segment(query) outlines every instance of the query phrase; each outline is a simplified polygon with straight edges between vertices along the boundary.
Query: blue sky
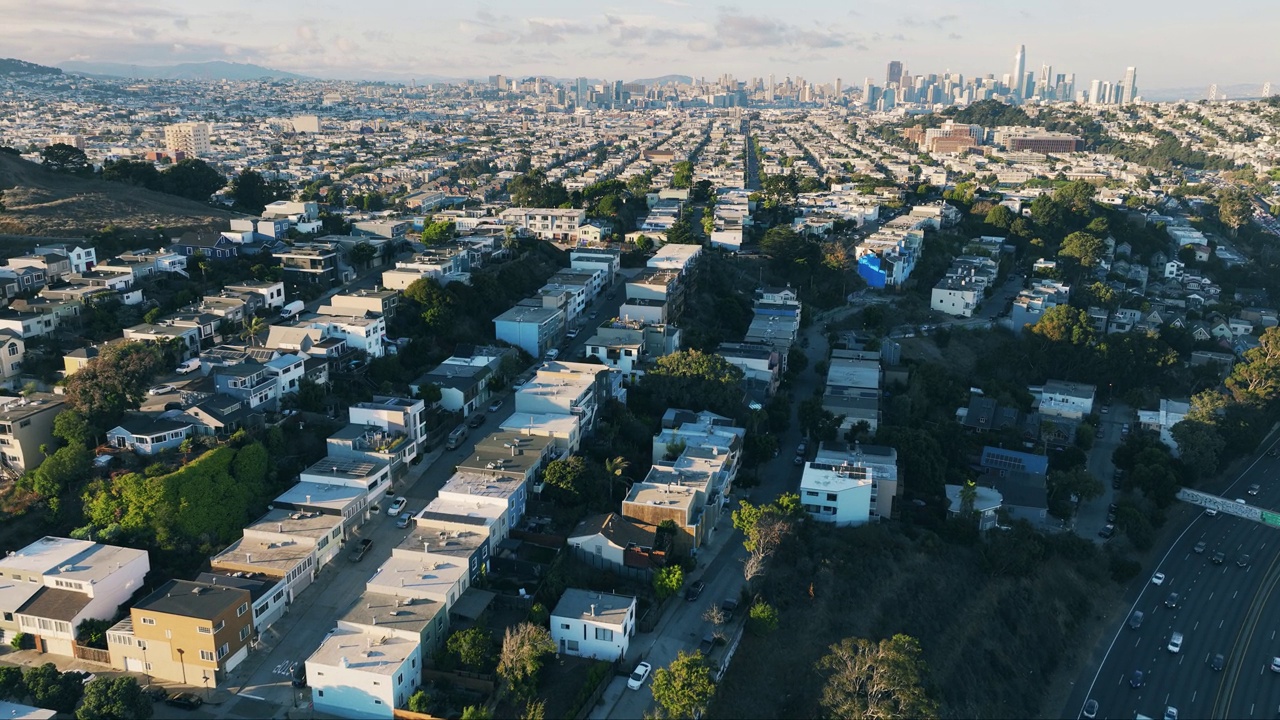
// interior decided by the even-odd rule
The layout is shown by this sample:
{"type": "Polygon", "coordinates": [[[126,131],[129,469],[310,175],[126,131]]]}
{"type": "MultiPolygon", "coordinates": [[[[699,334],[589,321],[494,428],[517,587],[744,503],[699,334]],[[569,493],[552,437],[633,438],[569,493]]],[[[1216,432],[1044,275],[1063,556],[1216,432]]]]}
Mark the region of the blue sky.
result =
{"type": "Polygon", "coordinates": [[[243,61],[324,78],[521,75],[577,76],[627,80],[673,73],[712,77],[729,72],[740,80],[770,74],[859,85],[866,75],[883,82],[886,61],[900,58],[913,73],[955,71],[970,75],[1009,73],[1017,44],[1026,44],[1029,71],[1049,62],[1056,72],[1075,72],[1078,86],[1092,79],[1119,80],[1128,64],[1138,66],[1140,89],[1280,80],[1280,47],[1268,33],[1279,16],[1273,0],[1228,0],[1211,3],[1182,0],[1078,0],[1054,4],[1043,0],[783,1],[750,0],[724,5],[682,0],[496,2],[277,0],[1,0],[0,54],[48,64],[74,60],[159,64],[212,60],[243,61]]]}

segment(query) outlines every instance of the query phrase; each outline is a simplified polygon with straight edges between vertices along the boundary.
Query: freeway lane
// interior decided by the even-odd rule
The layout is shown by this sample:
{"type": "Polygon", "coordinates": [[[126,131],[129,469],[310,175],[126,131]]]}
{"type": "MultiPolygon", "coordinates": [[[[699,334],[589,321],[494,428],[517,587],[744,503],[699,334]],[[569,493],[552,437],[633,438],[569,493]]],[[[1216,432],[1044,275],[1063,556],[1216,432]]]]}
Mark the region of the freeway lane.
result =
{"type": "MultiPolygon", "coordinates": [[[[1280,596],[1270,593],[1280,572],[1280,531],[1224,514],[1214,517],[1198,515],[1171,545],[1157,570],[1167,575],[1162,586],[1148,584],[1140,590],[1133,607],[1146,615],[1142,627],[1134,631],[1127,626],[1128,612],[1116,619],[1119,627],[1096,675],[1080,684],[1099,705],[1098,717],[1131,718],[1138,714],[1159,718],[1168,704],[1178,708],[1181,717],[1261,718],[1274,716],[1280,708],[1280,675],[1269,671],[1270,658],[1280,654],[1280,596]],[[1174,654],[1166,648],[1174,631],[1185,635],[1181,652],[1174,654]],[[1226,655],[1227,669],[1219,674],[1208,666],[1215,653],[1226,655]],[[1147,674],[1147,685],[1130,689],[1129,678],[1136,669],[1147,674]],[[1178,607],[1170,609],[1164,604],[1170,592],[1180,593],[1178,607]],[[1218,550],[1226,556],[1220,566],[1211,561],[1218,550]],[[1207,546],[1202,554],[1193,551],[1201,540],[1207,546]],[[1251,557],[1245,566],[1239,566],[1246,554],[1251,557]]],[[[1280,461],[1264,456],[1257,459],[1223,494],[1227,497],[1244,497],[1262,508],[1280,508],[1280,461]],[[1258,496],[1246,496],[1245,489],[1255,482],[1261,486],[1258,496]]],[[[1078,715],[1086,697],[1076,694],[1067,713],[1078,715]]]]}

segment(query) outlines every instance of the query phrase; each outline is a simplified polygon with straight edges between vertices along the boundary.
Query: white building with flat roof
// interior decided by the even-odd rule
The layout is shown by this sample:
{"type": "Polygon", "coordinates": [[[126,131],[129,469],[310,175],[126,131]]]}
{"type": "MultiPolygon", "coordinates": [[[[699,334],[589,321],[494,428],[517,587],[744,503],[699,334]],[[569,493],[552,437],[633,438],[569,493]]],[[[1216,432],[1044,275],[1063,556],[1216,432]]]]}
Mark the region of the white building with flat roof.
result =
{"type": "Polygon", "coordinates": [[[514,412],[503,421],[500,427],[502,431],[535,437],[545,437],[552,438],[556,449],[566,455],[577,453],[581,444],[581,423],[578,416],[569,414],[514,412]]]}
{"type": "Polygon", "coordinates": [[[395,708],[407,706],[408,698],[420,687],[422,672],[422,645],[420,641],[408,639],[383,630],[355,630],[339,626],[326,637],[306,661],[307,684],[312,688],[312,701],[315,709],[323,713],[344,718],[388,719],[393,717],[395,708]]]}
{"type": "Polygon", "coordinates": [[[626,656],[630,637],[635,633],[636,601],[633,597],[570,588],[565,590],[550,617],[551,636],[560,653],[609,661],[615,661],[626,656]]]}

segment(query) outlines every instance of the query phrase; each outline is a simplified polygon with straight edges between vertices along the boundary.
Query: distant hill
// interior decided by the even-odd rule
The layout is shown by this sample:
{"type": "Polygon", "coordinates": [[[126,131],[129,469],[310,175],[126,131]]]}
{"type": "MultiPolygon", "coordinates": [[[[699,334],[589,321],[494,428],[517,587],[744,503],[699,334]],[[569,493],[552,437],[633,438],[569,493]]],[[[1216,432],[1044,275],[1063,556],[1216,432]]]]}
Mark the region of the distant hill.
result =
{"type": "Polygon", "coordinates": [[[266,78],[276,80],[309,80],[314,78],[251,64],[216,61],[159,66],[135,65],[120,63],[67,61],[60,65],[66,72],[89,75],[159,80],[253,80],[266,78]]]}
{"type": "Polygon", "coordinates": [[[30,74],[53,75],[61,74],[63,72],[60,68],[44,66],[12,58],[0,58],[0,74],[30,74]]]}
{"type": "Polygon", "coordinates": [[[638,84],[648,86],[660,86],[674,84],[692,84],[692,79],[690,76],[669,74],[658,77],[633,80],[630,84],[638,84]]]}
{"type": "MultiPolygon", "coordinates": [[[[1143,100],[1159,102],[1184,100],[1191,101],[1206,99],[1209,87],[1206,85],[1194,87],[1143,89],[1139,87],[1139,95],[1143,100]]],[[[1257,99],[1262,97],[1263,83],[1236,83],[1232,84],[1219,84],[1218,88],[1220,97],[1224,95],[1227,99],[1234,100],[1257,99]]]]}
{"type": "Polygon", "coordinates": [[[51,172],[37,164],[8,153],[0,153],[0,189],[6,210],[0,213],[0,234],[43,237],[81,237],[95,232],[108,225],[146,233],[162,228],[172,236],[186,230],[225,230],[234,214],[201,203],[124,184],[51,172]]]}

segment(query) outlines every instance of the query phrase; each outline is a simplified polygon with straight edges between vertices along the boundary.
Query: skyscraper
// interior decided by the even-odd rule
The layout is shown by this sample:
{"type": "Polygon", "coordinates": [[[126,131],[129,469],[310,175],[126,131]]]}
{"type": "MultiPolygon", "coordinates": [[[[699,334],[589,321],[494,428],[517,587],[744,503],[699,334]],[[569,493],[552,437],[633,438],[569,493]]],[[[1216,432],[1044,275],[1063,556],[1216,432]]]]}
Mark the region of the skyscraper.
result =
{"type": "Polygon", "coordinates": [[[842,79],[837,77],[835,81],[834,90],[834,96],[837,100],[841,96],[843,88],[842,79]]]}
{"type": "Polygon", "coordinates": [[[1025,67],[1025,45],[1020,45],[1015,55],[1014,62],[1013,76],[1016,87],[1010,88],[1015,96],[1019,98],[1025,97],[1024,79],[1026,74],[1025,67]]]}
{"type": "Polygon", "coordinates": [[[775,98],[775,79],[774,74],[770,73],[768,77],[768,81],[765,98],[766,102],[772,102],[775,98]]]}
{"type": "Polygon", "coordinates": [[[1133,103],[1137,96],[1136,85],[1136,67],[1127,67],[1123,82],[1122,96],[1119,101],[1124,104],[1133,103]]]}
{"type": "Polygon", "coordinates": [[[587,78],[583,77],[577,77],[575,85],[575,104],[579,107],[585,107],[590,98],[590,89],[588,83],[587,78]]]}
{"type": "Polygon", "coordinates": [[[888,63],[886,75],[886,85],[899,82],[903,72],[903,62],[895,60],[888,63]]]}

